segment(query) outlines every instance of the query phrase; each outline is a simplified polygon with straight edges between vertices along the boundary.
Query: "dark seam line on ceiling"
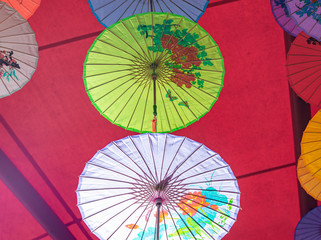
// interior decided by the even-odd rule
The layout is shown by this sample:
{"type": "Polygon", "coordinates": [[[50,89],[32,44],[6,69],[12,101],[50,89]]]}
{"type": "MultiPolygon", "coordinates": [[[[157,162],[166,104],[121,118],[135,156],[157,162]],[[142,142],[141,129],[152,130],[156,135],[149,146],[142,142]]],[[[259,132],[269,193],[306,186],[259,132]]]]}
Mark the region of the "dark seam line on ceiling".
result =
{"type": "MultiPolygon", "coordinates": [[[[56,197],[74,221],[78,220],[77,219],[77,218],[71,209],[60,194],[40,167],[32,156],[27,149],[20,140],[6,121],[0,113],[0,122],[4,127],[9,134],[27,158],[38,173],[40,176],[44,181],[52,192],[56,197]]],[[[77,225],[80,229],[83,234],[88,238],[86,239],[92,239],[91,237],[86,230],[81,224],[82,223],[77,223],[77,225]]]]}
{"type": "Polygon", "coordinates": [[[52,238],[54,239],[77,240],[61,220],[31,184],[17,168],[10,159],[6,156],[4,152],[0,149],[0,178],[15,196],[31,214],[35,219],[52,238]]]}
{"type": "Polygon", "coordinates": [[[291,167],[296,165],[295,161],[294,163],[291,163],[275,167],[262,170],[255,172],[242,175],[235,177],[238,179],[246,178],[249,177],[265,173],[273,171],[278,170],[285,168],[291,167]]]}
{"type": "MultiPolygon", "coordinates": [[[[288,83],[289,94],[290,100],[291,116],[292,120],[293,136],[294,150],[296,165],[301,153],[301,141],[303,133],[308,123],[311,118],[311,114],[310,105],[297,96],[295,92],[292,89],[288,83]]],[[[301,218],[308,212],[313,208],[317,207],[317,202],[314,198],[307,194],[300,184],[297,178],[298,193],[300,212],[301,218]]],[[[284,31],[284,39],[286,54],[288,53],[291,45],[295,38],[290,35],[284,31]]]]}
{"type": "Polygon", "coordinates": [[[86,34],[71,38],[64,40],[49,44],[42,46],[40,46],[38,50],[40,51],[52,48],[63,45],[74,42],[82,40],[93,37],[98,36],[103,30],[99,31],[97,31],[92,33],[86,34]]]}
{"type": "Polygon", "coordinates": [[[239,0],[220,0],[222,1],[213,2],[208,4],[207,8],[209,8],[222,5],[227,4],[232,2],[241,1],[239,0]]]}

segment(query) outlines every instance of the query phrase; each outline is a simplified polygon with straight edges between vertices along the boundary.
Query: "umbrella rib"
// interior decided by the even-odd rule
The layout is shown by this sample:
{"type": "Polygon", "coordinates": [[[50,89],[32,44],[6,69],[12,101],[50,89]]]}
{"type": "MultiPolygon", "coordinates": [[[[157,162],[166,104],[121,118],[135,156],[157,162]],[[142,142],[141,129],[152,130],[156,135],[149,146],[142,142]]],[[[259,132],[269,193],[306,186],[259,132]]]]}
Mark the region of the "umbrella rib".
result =
{"type": "MultiPolygon", "coordinates": [[[[121,164],[121,165],[130,170],[137,175],[143,179],[144,179],[148,180],[140,174],[135,171],[128,166],[120,162],[115,159],[114,159],[101,151],[97,151],[109,158],[117,163],[121,164]]],[[[140,168],[138,164],[129,157],[123,150],[118,147],[119,146],[115,144],[117,148],[123,152],[123,154],[125,154],[137,167],[141,170],[143,174],[149,178],[149,176],[140,168]]],[[[150,183],[153,183],[152,179],[150,179],[150,183]]]]}
{"type": "MultiPolygon", "coordinates": [[[[150,179],[150,183],[153,184],[156,182],[154,180],[156,179],[153,179],[145,173],[141,167],[131,158],[129,157],[127,153],[122,150],[115,142],[112,142],[117,148],[131,160],[144,174],[144,175],[150,179]]],[[[143,158],[143,160],[146,166],[146,162],[144,160],[143,158]]],[[[132,141],[130,138],[131,138],[129,135],[129,139],[132,141]]]]}
{"type": "MultiPolygon", "coordinates": [[[[230,205],[234,207],[239,209],[240,207],[239,205],[231,204],[233,203],[226,202],[216,199],[206,197],[197,195],[194,194],[189,192],[188,194],[187,194],[183,192],[180,192],[176,194],[178,195],[174,197],[179,198],[183,197],[181,196],[189,195],[201,198],[206,199],[213,201],[219,202],[225,204],[230,205]],[[184,195],[179,195],[182,194],[184,195]]],[[[221,193],[221,192],[228,193],[232,193],[228,191],[217,191],[221,193]]],[[[241,194],[239,193],[235,193],[236,195],[241,194]]]]}
{"type": "MultiPolygon", "coordinates": [[[[144,54],[146,60],[147,58],[148,60],[148,56],[147,55],[141,46],[138,42],[137,40],[129,30],[127,26],[126,26],[122,20],[119,21],[122,23],[122,24],[130,34],[140,48],[144,54]]],[[[148,49],[147,50],[148,52],[148,49]]]]}
{"type": "Polygon", "coordinates": [[[138,0],[137,3],[136,7],[132,9],[134,10],[133,11],[130,16],[134,15],[136,11],[137,7],[138,9],[139,3],[143,0],[138,0]]]}
{"type": "MultiPolygon", "coordinates": [[[[183,0],[181,1],[185,2],[191,6],[204,13],[203,9],[198,8],[198,7],[192,4],[188,1],[183,0]]],[[[208,1],[210,0],[206,0],[208,1]]]]}
{"type": "Polygon", "coordinates": [[[3,38],[11,37],[18,36],[33,35],[34,35],[34,32],[27,32],[25,33],[14,34],[12,35],[0,36],[0,39],[3,38]]]}
{"type": "MultiPolygon", "coordinates": [[[[205,91],[200,88],[197,87],[189,82],[188,82],[183,79],[181,79],[177,77],[174,75],[173,77],[184,82],[185,82],[185,84],[186,86],[186,82],[188,84],[192,85],[190,86],[193,87],[204,93],[205,93],[210,96],[216,99],[218,99],[218,98],[209,93],[205,91]]],[[[182,73],[177,73],[180,74],[182,73]]]]}
{"type": "Polygon", "coordinates": [[[173,209],[179,217],[184,224],[187,229],[188,229],[190,233],[193,237],[195,240],[197,240],[194,234],[190,229],[188,225],[186,224],[184,220],[180,215],[172,204],[171,201],[168,201],[168,202],[172,207],[173,209]]]}
{"type": "Polygon", "coordinates": [[[103,180],[115,182],[124,183],[132,185],[135,187],[137,187],[137,185],[140,186],[145,186],[145,184],[138,183],[125,181],[117,179],[111,179],[105,178],[93,177],[84,175],[80,175],[79,178],[85,178],[99,180],[103,180]]]}
{"type": "MultiPolygon", "coordinates": [[[[89,88],[86,89],[87,92],[98,87],[100,87],[106,84],[110,83],[114,81],[134,74],[131,73],[130,74],[126,74],[119,77],[113,79],[107,82],[102,83],[93,87],[89,88]]],[[[94,75],[90,76],[86,76],[83,78],[93,77],[94,75]]],[[[109,72],[109,73],[98,74],[100,75],[112,73],[113,72],[109,72]]],[[[133,76],[132,80],[134,78],[133,76]]]]}
{"type": "MultiPolygon", "coordinates": [[[[131,116],[127,125],[126,129],[128,129],[133,117],[138,105],[141,98],[143,94],[143,92],[144,92],[147,85],[148,84],[144,84],[143,89],[141,92],[139,97],[136,103],[135,107],[132,112],[131,116]]],[[[144,79],[144,81],[147,77],[147,73],[144,79]]]]}
{"type": "MultiPolygon", "coordinates": [[[[135,78],[135,76],[133,77],[127,81],[125,81],[114,88],[97,99],[92,102],[95,103],[97,102],[108,95],[109,94],[117,89],[123,85],[127,83],[135,78]]],[[[105,109],[104,113],[106,111],[105,109]]],[[[113,81],[116,79],[112,80],[113,81]]],[[[136,82],[138,81],[137,79],[136,82]]],[[[111,82],[110,80],[109,82],[111,82]]],[[[88,89],[87,91],[89,91],[88,89]]]]}
{"type": "MultiPolygon", "coordinates": [[[[137,219],[135,223],[133,224],[137,226],[137,224],[139,220],[142,216],[143,214],[149,206],[150,205],[150,201],[149,204],[148,202],[144,210],[137,219]]],[[[128,239],[134,228],[132,228],[126,238],[126,240],[128,239]]]]}
{"type": "MultiPolygon", "coordinates": [[[[167,13],[166,18],[164,21],[163,27],[164,25],[160,39],[160,42],[159,40],[158,45],[155,59],[158,59],[159,48],[161,45],[161,40],[164,34],[165,29],[169,14],[170,13],[167,13]]],[[[164,49],[163,50],[164,52],[164,49]]]]}
{"type": "Polygon", "coordinates": [[[83,202],[76,205],[79,206],[80,206],[90,203],[97,202],[103,200],[109,199],[110,198],[122,196],[127,195],[133,195],[131,194],[135,193],[135,191],[130,192],[121,194],[119,194],[115,195],[102,198],[93,200],[87,202],[83,202]]]}
{"type": "MultiPolygon", "coordinates": [[[[134,215],[135,212],[143,206],[146,201],[147,203],[147,200],[146,200],[142,203],[140,204],[142,205],[140,205],[131,213],[130,214],[114,231],[107,239],[107,240],[111,238],[121,227],[130,217],[134,215]]],[[[144,210],[141,214],[140,216],[141,218],[141,216],[147,208],[149,204],[150,203],[148,203],[144,210]]]]}
{"type": "Polygon", "coordinates": [[[220,169],[228,168],[230,166],[226,165],[224,166],[218,167],[218,168],[205,171],[201,172],[202,173],[198,173],[194,175],[192,175],[190,176],[180,180],[180,182],[182,182],[187,179],[189,179],[193,177],[205,174],[211,172],[213,172],[220,169]]]}
{"type": "Polygon", "coordinates": [[[111,3],[116,1],[117,0],[114,0],[110,1],[110,2],[103,5],[95,9],[92,10],[95,11],[96,11],[110,4],[111,3]]]}
{"type": "MultiPolygon", "coordinates": [[[[154,62],[155,62],[155,58],[154,47],[154,35],[153,37],[154,33],[154,22],[153,13],[151,10],[151,23],[152,27],[151,29],[152,33],[151,37],[152,41],[152,57],[153,55],[152,60],[154,62]]],[[[150,0],[152,1],[154,0],[150,0]]]]}
{"type": "Polygon", "coordinates": [[[183,12],[191,19],[195,19],[189,15],[186,11],[183,11],[185,10],[181,8],[181,7],[171,0],[168,0],[172,3],[183,12]]]}
{"type": "Polygon", "coordinates": [[[15,44],[20,45],[35,46],[39,46],[37,44],[33,43],[28,43],[14,42],[9,42],[1,41],[1,43],[8,44],[15,44]]]}
{"type": "Polygon", "coordinates": [[[114,55],[107,53],[100,52],[94,51],[90,50],[92,51],[87,51],[91,53],[99,54],[111,57],[119,58],[131,61],[131,62],[136,63],[132,60],[134,59],[127,58],[120,55],[114,55]]]}
{"type": "Polygon", "coordinates": [[[170,12],[173,13],[173,11],[171,9],[171,7],[170,9],[164,0],[162,0],[163,3],[170,12]]]}
{"type": "MultiPolygon", "coordinates": [[[[304,22],[314,13],[319,9],[317,7],[316,10],[315,10],[308,15],[307,13],[307,16],[302,20],[304,21],[302,21],[296,25],[299,27],[303,22],[304,22]]],[[[297,12],[302,9],[298,9],[298,10],[292,13],[291,15],[295,15],[293,14],[297,12]]],[[[307,4],[304,8],[312,3],[313,2],[311,2],[307,4]]]]}
{"type": "MultiPolygon", "coordinates": [[[[147,51],[149,55],[149,59],[152,59],[152,57],[149,50],[147,42],[145,37],[143,37],[146,47],[147,51]]],[[[139,26],[142,26],[139,19],[137,15],[135,15],[136,19],[138,22],[139,26]]],[[[142,35],[141,32],[140,34],[142,35]]],[[[147,30],[146,31],[147,33],[147,30]]]]}
{"type": "Polygon", "coordinates": [[[123,14],[124,15],[127,10],[128,12],[128,9],[132,6],[135,1],[136,0],[133,0],[130,4],[130,6],[129,4],[124,12],[123,10],[123,12],[119,18],[118,17],[118,21],[123,18],[123,14]]]}
{"type": "MultiPolygon", "coordinates": [[[[321,75],[320,75],[314,80],[312,80],[314,81],[310,83],[304,88],[305,89],[301,91],[300,94],[313,84],[314,82],[321,78],[321,75]]],[[[319,84],[315,89],[311,95],[308,99],[307,102],[309,102],[312,97],[320,87],[321,85],[321,83],[319,83],[319,84]]]]}
{"type": "MultiPolygon", "coordinates": [[[[149,85],[148,89],[145,103],[143,116],[142,119],[141,127],[140,131],[141,133],[144,125],[144,123],[145,117],[147,105],[148,100],[151,86],[151,82],[146,83],[148,82],[145,83],[149,85]]],[[[145,77],[148,78],[148,76],[145,77]]]]}
{"type": "MultiPolygon", "coordinates": [[[[120,202],[118,202],[106,208],[102,209],[98,211],[83,218],[83,220],[85,220],[100,213],[104,211],[109,210],[109,209],[121,204],[130,200],[132,200],[136,198],[137,197],[133,197],[128,199],[127,199],[120,202]]],[[[136,203],[143,197],[139,197],[141,198],[134,203],[136,203]]],[[[125,210],[124,208],[123,212],[125,210]]],[[[108,222],[110,220],[109,218],[108,222]]],[[[93,229],[92,233],[94,231],[93,229]]]]}
{"type": "MultiPolygon", "coordinates": [[[[185,171],[173,178],[172,180],[176,180],[177,179],[183,174],[186,172],[188,172],[195,167],[203,163],[208,160],[209,160],[218,155],[218,154],[215,153],[215,154],[211,156],[196,163],[196,164],[185,171]]],[[[215,169],[213,169],[213,171],[217,169],[219,169],[217,168],[215,169]]]]}
{"type": "Polygon", "coordinates": [[[137,147],[134,141],[133,141],[131,136],[129,136],[129,138],[139,154],[141,158],[145,164],[147,168],[149,171],[149,172],[154,180],[154,183],[157,183],[157,181],[151,171],[146,161],[137,147]]]}
{"type": "MultiPolygon", "coordinates": [[[[305,46],[306,45],[302,45],[296,44],[295,42],[290,45],[293,46],[294,46],[307,49],[318,52],[321,52],[321,50],[317,49],[318,48],[313,48],[305,46]]],[[[303,35],[299,35],[301,36],[305,38],[303,35]]]]}
{"type": "Polygon", "coordinates": [[[201,144],[186,158],[172,171],[170,175],[174,175],[174,174],[187,160],[193,155],[202,147],[205,145],[201,144]]]}
{"type": "Polygon", "coordinates": [[[127,54],[131,56],[136,60],[141,62],[142,63],[143,63],[147,60],[143,58],[140,58],[132,54],[127,51],[124,50],[124,49],[117,47],[113,45],[108,42],[106,42],[102,40],[99,38],[97,38],[96,41],[98,41],[110,46],[118,50],[127,54]]]}
{"type": "MultiPolygon", "coordinates": [[[[173,87],[172,89],[181,101],[184,102],[184,99],[179,95],[178,91],[176,91],[173,87]]],[[[194,118],[198,120],[198,118],[194,112],[193,112],[191,108],[187,107],[190,111],[194,117],[194,118]]],[[[165,83],[170,87],[171,87],[167,82],[165,83]]]]}
{"type": "Polygon", "coordinates": [[[0,32],[3,32],[9,29],[11,29],[23,24],[28,24],[29,27],[29,25],[27,21],[23,21],[23,22],[17,24],[13,26],[8,27],[4,29],[1,29],[0,32]]]}
{"type": "Polygon", "coordinates": [[[186,137],[184,137],[177,150],[174,156],[173,157],[173,158],[170,163],[170,165],[169,165],[165,174],[164,178],[165,180],[168,176],[168,172],[173,162],[181,148],[181,147],[185,141],[186,139],[186,137]]]}
{"type": "MultiPolygon", "coordinates": [[[[191,201],[197,204],[203,206],[201,207],[206,207],[208,209],[213,210],[213,211],[218,213],[231,219],[234,221],[236,221],[236,219],[231,217],[232,216],[229,216],[226,214],[220,211],[215,210],[199,202],[192,199],[189,199],[183,196],[181,198],[188,200],[186,201],[191,201]]],[[[190,207],[192,206],[188,204],[183,202],[184,201],[180,201],[184,204],[190,207]]],[[[198,210],[196,209],[192,208],[195,210],[198,210]]]]}
{"type": "MultiPolygon", "coordinates": [[[[181,121],[184,127],[186,127],[186,126],[180,114],[179,113],[179,112],[176,107],[173,101],[171,101],[172,104],[176,112],[179,117],[179,118],[181,121]]],[[[164,88],[165,92],[167,92],[165,87],[163,83],[160,82],[160,85],[164,88]]],[[[164,106],[165,108],[165,105],[164,106]]]]}
{"type": "Polygon", "coordinates": [[[123,111],[126,107],[130,101],[133,97],[134,95],[140,87],[142,84],[142,82],[140,82],[136,89],[135,89],[133,94],[131,94],[129,98],[125,104],[116,117],[113,122],[114,124],[118,118],[123,111]]]}
{"type": "Polygon", "coordinates": [[[38,54],[37,56],[35,56],[31,54],[16,50],[16,49],[11,48],[0,45],[1,48],[9,49],[10,50],[23,54],[37,58],[38,58],[38,54]]]}
{"type": "Polygon", "coordinates": [[[159,2],[159,0],[156,0],[157,4],[158,4],[161,11],[162,12],[164,12],[159,2]]]}
{"type": "Polygon", "coordinates": [[[287,77],[300,73],[304,72],[305,71],[309,70],[316,67],[320,67],[320,65],[317,65],[307,68],[304,69],[294,73],[287,75],[287,77]]]}
{"type": "Polygon", "coordinates": [[[163,205],[162,206],[162,212],[161,210],[164,222],[165,234],[167,240],[168,240],[168,235],[166,222],[165,218],[166,219],[164,212],[164,208],[165,209],[163,205]]]}
{"type": "MultiPolygon", "coordinates": [[[[15,59],[29,67],[33,69],[34,71],[36,68],[28,64],[20,59],[16,57],[14,57],[15,59]]],[[[17,69],[17,68],[16,67],[16,69],[17,69]]]]}
{"type": "MultiPolygon", "coordinates": [[[[229,231],[227,230],[223,227],[221,226],[217,223],[204,214],[200,212],[199,212],[197,208],[196,209],[192,207],[188,204],[183,202],[183,204],[188,206],[190,208],[196,210],[196,213],[200,214],[207,218],[208,219],[216,225],[220,227],[222,229],[227,233],[229,231]]],[[[197,223],[199,222],[196,222],[188,212],[181,207],[180,206],[178,203],[175,203],[177,206],[189,216],[197,223]]],[[[201,225],[200,226],[205,230],[201,225]]]]}
{"type": "Polygon", "coordinates": [[[108,14],[103,17],[100,21],[101,22],[102,22],[113,13],[117,11],[123,4],[127,2],[128,1],[124,1],[114,9],[112,10],[114,11],[112,11],[108,14]]]}
{"type": "Polygon", "coordinates": [[[163,107],[165,111],[166,119],[168,123],[169,127],[169,129],[172,129],[169,119],[165,104],[165,103],[161,90],[160,84],[157,80],[157,84],[158,88],[161,98],[163,105],[163,107]]]}
{"type": "Polygon", "coordinates": [[[320,60],[314,60],[302,62],[298,62],[290,64],[285,65],[287,66],[293,66],[303,64],[309,63],[320,62],[321,60],[321,54],[320,56],[320,60]]]}
{"type": "MultiPolygon", "coordinates": [[[[0,22],[0,26],[2,24],[8,19],[16,13],[18,12],[16,11],[12,11],[14,12],[10,15],[9,15],[4,19],[0,22]]],[[[21,22],[23,23],[27,22],[25,21],[27,20],[23,21],[21,22]]],[[[0,30],[0,32],[3,31],[3,30],[0,30]]],[[[5,29],[4,30],[9,29],[7,28],[5,29]]],[[[20,22],[18,25],[21,24],[20,22]]],[[[2,8],[4,6],[3,4],[2,8]]],[[[12,26],[8,27],[11,28],[11,27],[12,26]]],[[[14,27],[13,25],[12,27],[14,27]]]]}
{"type": "Polygon", "coordinates": [[[163,163],[164,165],[165,150],[166,152],[167,138],[168,134],[165,134],[164,148],[163,153],[162,162],[160,175],[160,179],[162,179],[163,165],[164,167],[163,163]]]}
{"type": "MultiPolygon", "coordinates": [[[[104,225],[116,216],[121,213],[125,211],[126,210],[128,209],[126,208],[124,208],[124,209],[114,215],[106,221],[91,231],[94,232],[98,229],[104,225]]],[[[140,200],[140,199],[138,200],[131,205],[133,205],[139,202],[140,200]]],[[[142,203],[134,212],[141,206],[144,204],[142,203]]],[[[114,205],[116,205],[120,204],[118,203],[116,204],[114,205]]],[[[145,199],[144,203],[146,201],[145,199]]]]}
{"type": "MultiPolygon", "coordinates": [[[[215,190],[209,189],[211,190],[207,189],[202,189],[202,191],[217,192],[219,192],[230,193],[239,195],[241,193],[239,192],[228,191],[222,190],[217,190],[213,188],[215,190]]],[[[197,188],[188,188],[179,186],[179,189],[177,189],[183,192],[178,192],[178,194],[184,194],[185,191],[191,191],[189,190],[196,191],[200,190],[199,188],[195,189],[197,188]]]]}
{"type": "Polygon", "coordinates": [[[141,235],[141,240],[142,240],[147,226],[150,219],[151,214],[154,208],[154,205],[152,205],[152,209],[150,211],[145,225],[142,236],[141,235]]]}
{"type": "MultiPolygon", "coordinates": [[[[126,93],[128,93],[126,92],[140,80],[138,79],[134,82],[124,91],[108,106],[104,111],[101,112],[104,113],[113,105],[126,93]]],[[[111,92],[118,88],[118,87],[114,89],[106,94],[104,97],[111,92]]],[[[134,77],[129,80],[129,81],[133,79],[134,77]]],[[[95,100],[94,102],[98,101],[99,100],[95,100]]],[[[123,84],[119,85],[120,86],[123,84]]],[[[124,83],[126,83],[125,81],[124,83]]]]}
{"type": "MultiPolygon", "coordinates": [[[[172,34],[168,40],[166,44],[163,48],[163,50],[160,55],[159,57],[159,61],[160,61],[164,58],[163,57],[169,54],[169,51],[164,52],[166,51],[164,51],[166,47],[170,44],[169,43],[174,36],[183,19],[183,17],[181,17],[172,34]]],[[[168,9],[169,9],[164,1],[163,2],[168,9]]],[[[172,11],[171,12],[172,14],[172,11]]]]}
{"type": "MultiPolygon", "coordinates": [[[[156,167],[155,158],[152,150],[152,146],[151,142],[150,135],[148,132],[147,134],[149,142],[150,149],[154,165],[155,174],[156,180],[156,182],[158,182],[158,176],[156,167]]],[[[160,182],[161,180],[161,179],[159,180],[160,182]]]]}
{"type": "MultiPolygon", "coordinates": [[[[178,229],[175,223],[174,219],[170,210],[168,207],[169,206],[165,206],[167,207],[167,211],[169,214],[175,228],[177,233],[178,233],[178,229]]],[[[182,240],[180,234],[178,234],[179,239],[182,240]]],[[[172,208],[173,210],[174,208],[171,204],[172,208]]]]}
{"type": "Polygon", "coordinates": [[[230,179],[225,179],[209,180],[205,181],[193,182],[187,184],[183,184],[180,186],[184,187],[190,185],[194,185],[203,183],[216,182],[220,182],[233,181],[237,181],[237,180],[236,178],[232,179],[234,178],[230,179]]]}
{"type": "MultiPolygon", "coordinates": [[[[215,240],[216,239],[212,237],[212,235],[207,232],[205,228],[198,223],[187,211],[180,207],[181,206],[177,203],[175,203],[179,208],[180,209],[186,214],[184,215],[187,215],[196,223],[201,227],[208,236],[215,240]]],[[[197,213],[200,213],[201,214],[210,220],[210,221],[219,226],[218,224],[210,219],[205,215],[197,211],[197,210],[196,208],[197,213]]],[[[229,231],[227,231],[223,228],[227,233],[229,231]]],[[[195,210],[194,207],[193,209],[195,210]]],[[[178,215],[180,216],[179,213],[178,215]]]]}
{"type": "Polygon", "coordinates": [[[321,69],[318,69],[318,70],[312,73],[307,76],[306,76],[303,78],[299,80],[291,85],[290,83],[291,88],[292,87],[299,83],[303,81],[309,77],[315,74],[316,73],[321,71],[321,69]]]}
{"type": "Polygon", "coordinates": [[[11,93],[7,87],[3,79],[1,78],[3,77],[0,77],[1,81],[5,87],[5,88],[10,96],[11,93]]]}

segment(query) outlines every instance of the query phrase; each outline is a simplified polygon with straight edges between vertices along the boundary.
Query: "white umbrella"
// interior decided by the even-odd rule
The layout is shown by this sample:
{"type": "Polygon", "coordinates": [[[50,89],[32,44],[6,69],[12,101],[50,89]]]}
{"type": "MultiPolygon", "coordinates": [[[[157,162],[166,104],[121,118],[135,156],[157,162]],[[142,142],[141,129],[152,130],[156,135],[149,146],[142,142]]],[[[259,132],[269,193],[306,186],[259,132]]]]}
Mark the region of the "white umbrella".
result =
{"type": "Polygon", "coordinates": [[[167,134],[141,134],[143,135],[130,136],[111,143],[101,150],[89,161],[80,177],[79,184],[77,189],[78,205],[84,221],[93,233],[102,239],[221,239],[229,230],[236,220],[240,205],[240,194],[237,181],[230,168],[219,155],[201,144],[185,137],[180,137],[167,134]]]}
{"type": "Polygon", "coordinates": [[[30,79],[34,72],[35,71],[38,59],[38,47],[34,33],[29,24],[17,11],[7,5],[6,3],[0,2],[0,98],[7,96],[22,88],[30,79]]]}

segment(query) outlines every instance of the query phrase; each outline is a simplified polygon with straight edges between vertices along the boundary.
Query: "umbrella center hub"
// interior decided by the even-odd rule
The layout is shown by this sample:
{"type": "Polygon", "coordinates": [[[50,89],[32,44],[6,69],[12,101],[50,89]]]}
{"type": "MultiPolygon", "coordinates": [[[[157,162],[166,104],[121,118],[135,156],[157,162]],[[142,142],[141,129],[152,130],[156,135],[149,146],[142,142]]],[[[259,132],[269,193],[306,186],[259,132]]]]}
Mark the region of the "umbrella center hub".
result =
{"type": "Polygon", "coordinates": [[[151,75],[153,80],[156,80],[157,78],[157,70],[158,64],[155,62],[154,62],[150,65],[151,71],[152,69],[152,74],[151,75]]]}

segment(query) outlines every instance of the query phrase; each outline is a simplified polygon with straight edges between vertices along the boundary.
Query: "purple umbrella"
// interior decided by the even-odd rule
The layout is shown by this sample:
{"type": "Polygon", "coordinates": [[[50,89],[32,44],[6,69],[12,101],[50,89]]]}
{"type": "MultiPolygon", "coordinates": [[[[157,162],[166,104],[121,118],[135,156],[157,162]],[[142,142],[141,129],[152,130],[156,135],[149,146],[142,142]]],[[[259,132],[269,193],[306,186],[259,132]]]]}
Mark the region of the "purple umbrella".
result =
{"type": "Polygon", "coordinates": [[[310,211],[301,219],[296,228],[295,233],[295,240],[321,240],[321,206],[315,208],[310,211]]]}
{"type": "Polygon", "coordinates": [[[296,24],[300,28],[308,35],[319,41],[321,40],[321,0],[284,0],[289,14],[296,24]]]}
{"type": "Polygon", "coordinates": [[[136,14],[150,12],[167,12],[183,16],[196,22],[197,22],[204,12],[210,0],[143,0],[130,0],[126,1],[104,0],[88,0],[93,13],[101,24],[105,27],[107,27],[122,19],[136,14]]]}
{"type": "Polygon", "coordinates": [[[285,2],[287,0],[271,0],[271,5],[273,14],[275,18],[275,19],[282,28],[283,30],[287,32],[291,35],[293,36],[297,36],[302,30],[298,27],[297,26],[293,19],[289,16],[289,13],[286,7],[285,2]]]}

